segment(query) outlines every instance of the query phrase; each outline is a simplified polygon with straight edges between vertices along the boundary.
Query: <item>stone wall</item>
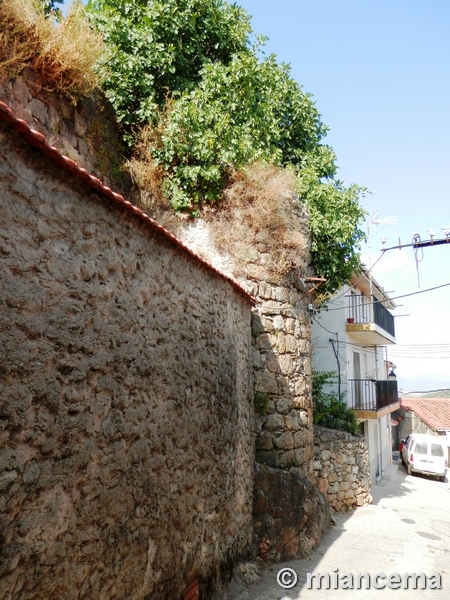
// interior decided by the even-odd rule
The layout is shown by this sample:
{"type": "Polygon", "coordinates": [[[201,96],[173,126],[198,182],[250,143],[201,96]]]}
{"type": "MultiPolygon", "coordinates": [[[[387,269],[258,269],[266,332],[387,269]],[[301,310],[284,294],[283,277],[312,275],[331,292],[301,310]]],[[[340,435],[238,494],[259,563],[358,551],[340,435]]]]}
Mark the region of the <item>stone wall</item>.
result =
{"type": "Polygon", "coordinates": [[[28,145],[10,126],[0,121],[0,198],[2,217],[0,229],[0,399],[0,531],[0,597],[10,599],[179,599],[192,581],[199,578],[202,597],[207,599],[212,585],[229,571],[237,557],[252,540],[252,480],[254,457],[250,305],[227,280],[214,273],[125,209],[112,203],[28,145]]]}
{"type": "Polygon", "coordinates": [[[318,545],[330,522],[330,509],[324,497],[308,479],[303,477],[299,468],[283,469],[269,467],[256,463],[255,476],[254,509],[253,508],[255,536],[254,542],[256,557],[265,563],[282,562],[307,557],[314,548],[318,545]]]}
{"type": "Polygon", "coordinates": [[[299,246],[299,256],[302,260],[302,266],[286,274],[271,273],[265,266],[269,261],[267,253],[255,247],[248,254],[248,262],[244,267],[236,268],[231,257],[219,252],[214,245],[214,235],[210,234],[211,223],[207,221],[181,225],[178,233],[183,241],[221,270],[235,275],[238,280],[256,299],[252,321],[252,356],[255,386],[255,434],[257,462],[274,468],[287,469],[294,467],[299,468],[304,476],[309,476],[313,454],[311,362],[311,317],[307,310],[311,299],[309,291],[317,282],[307,281],[313,274],[310,253],[310,233],[308,227],[308,214],[300,203],[292,202],[292,220],[296,219],[296,228],[303,241],[299,246]]]}
{"type": "Polygon", "coordinates": [[[6,103],[13,111],[16,117],[22,119],[31,127],[45,136],[49,143],[89,172],[117,189],[126,190],[130,196],[131,180],[128,173],[122,169],[124,147],[122,147],[113,109],[103,95],[97,90],[91,96],[80,98],[77,105],[70,102],[67,98],[42,90],[40,76],[28,66],[15,80],[0,82],[0,100],[6,103]]]}
{"type": "Polygon", "coordinates": [[[305,300],[293,285],[275,285],[263,280],[255,284],[253,292],[258,298],[252,321],[253,349],[253,366],[255,373],[255,392],[256,460],[271,467],[286,469],[297,466],[304,476],[308,475],[312,453],[313,436],[312,425],[311,370],[311,332],[310,317],[306,310],[305,300]]]}
{"type": "Polygon", "coordinates": [[[367,445],[364,438],[360,436],[354,436],[345,432],[314,426],[314,457],[312,465],[313,469],[311,479],[317,486],[318,490],[325,495],[330,507],[336,512],[349,510],[349,509],[370,504],[372,500],[370,493],[371,486],[369,457],[367,445]]]}

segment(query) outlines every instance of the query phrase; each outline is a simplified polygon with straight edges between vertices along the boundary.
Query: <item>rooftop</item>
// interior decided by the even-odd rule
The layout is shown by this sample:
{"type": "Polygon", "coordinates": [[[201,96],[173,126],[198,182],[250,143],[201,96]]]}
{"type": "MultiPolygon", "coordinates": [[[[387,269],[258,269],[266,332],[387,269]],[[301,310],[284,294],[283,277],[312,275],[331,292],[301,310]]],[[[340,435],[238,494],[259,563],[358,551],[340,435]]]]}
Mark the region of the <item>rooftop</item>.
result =
{"type": "Polygon", "coordinates": [[[450,430],[450,398],[400,398],[400,408],[405,411],[412,411],[431,428],[437,431],[442,430],[450,430]]]}

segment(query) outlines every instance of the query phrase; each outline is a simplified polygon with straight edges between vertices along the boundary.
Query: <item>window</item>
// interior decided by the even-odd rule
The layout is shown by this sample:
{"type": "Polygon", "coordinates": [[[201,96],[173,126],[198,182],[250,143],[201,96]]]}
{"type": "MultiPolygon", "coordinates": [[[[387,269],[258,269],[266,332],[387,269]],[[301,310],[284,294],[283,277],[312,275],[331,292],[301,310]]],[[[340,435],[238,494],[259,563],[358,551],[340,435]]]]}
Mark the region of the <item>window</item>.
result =
{"type": "Polygon", "coordinates": [[[428,447],[427,442],[417,442],[415,446],[414,451],[415,454],[426,455],[428,452],[428,447]]]}
{"type": "Polygon", "coordinates": [[[437,457],[442,457],[444,456],[443,447],[439,444],[431,444],[431,455],[437,457]]]}

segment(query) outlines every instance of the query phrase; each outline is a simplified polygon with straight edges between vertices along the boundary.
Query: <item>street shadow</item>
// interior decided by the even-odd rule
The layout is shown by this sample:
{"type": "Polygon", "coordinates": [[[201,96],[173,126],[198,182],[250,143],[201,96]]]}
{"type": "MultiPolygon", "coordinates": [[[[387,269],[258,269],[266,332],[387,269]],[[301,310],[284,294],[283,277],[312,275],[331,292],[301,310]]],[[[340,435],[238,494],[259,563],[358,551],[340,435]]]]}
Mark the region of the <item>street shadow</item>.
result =
{"type": "MultiPolygon", "coordinates": [[[[334,522],[325,533],[316,549],[307,558],[299,559],[277,564],[270,567],[270,574],[268,570],[263,574],[263,578],[267,578],[274,579],[274,574],[279,572],[284,569],[292,569],[298,575],[298,580],[295,586],[291,589],[283,589],[280,585],[278,594],[270,600],[297,600],[308,597],[303,595],[308,590],[307,574],[317,572],[317,567],[333,544],[336,542],[345,531],[345,523],[354,516],[357,511],[363,510],[367,510],[368,506],[351,510],[345,513],[335,513],[333,517],[334,522]]],[[[244,594],[242,600],[248,597],[244,594]]],[[[249,599],[255,596],[248,596],[249,599]]]]}

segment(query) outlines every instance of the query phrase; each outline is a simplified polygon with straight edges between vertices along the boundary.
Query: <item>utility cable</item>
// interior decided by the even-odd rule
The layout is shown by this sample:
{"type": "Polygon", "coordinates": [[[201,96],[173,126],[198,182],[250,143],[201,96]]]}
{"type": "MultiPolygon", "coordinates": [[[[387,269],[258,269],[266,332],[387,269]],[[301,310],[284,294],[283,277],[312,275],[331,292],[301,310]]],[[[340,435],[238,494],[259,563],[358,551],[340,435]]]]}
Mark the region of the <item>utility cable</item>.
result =
{"type": "Polygon", "coordinates": [[[335,341],[331,339],[330,340],[337,364],[338,384],[338,397],[341,398],[341,371],[339,358],[341,358],[339,354],[339,336],[337,332],[333,332],[329,330],[324,326],[312,315],[312,319],[323,329],[328,333],[336,337],[337,350],[334,345],[335,341]]]}
{"type": "MultiPolygon", "coordinates": [[[[393,300],[412,296],[432,291],[449,286],[450,286],[450,283],[446,283],[441,285],[411,293],[401,295],[384,300],[376,300],[375,302],[363,303],[355,303],[354,307],[360,306],[364,305],[365,306],[373,305],[377,303],[387,303],[393,300]]],[[[345,310],[347,309],[347,305],[342,307],[328,308],[328,311],[345,310]]]]}
{"type": "MultiPolygon", "coordinates": [[[[381,259],[384,255],[384,253],[382,253],[369,269],[367,269],[363,275],[353,284],[350,286],[353,287],[357,285],[357,284],[365,278],[367,274],[371,272],[375,266],[381,259]]],[[[345,295],[348,292],[342,292],[342,293],[334,298],[333,297],[333,301],[338,299],[345,295]]]]}

